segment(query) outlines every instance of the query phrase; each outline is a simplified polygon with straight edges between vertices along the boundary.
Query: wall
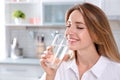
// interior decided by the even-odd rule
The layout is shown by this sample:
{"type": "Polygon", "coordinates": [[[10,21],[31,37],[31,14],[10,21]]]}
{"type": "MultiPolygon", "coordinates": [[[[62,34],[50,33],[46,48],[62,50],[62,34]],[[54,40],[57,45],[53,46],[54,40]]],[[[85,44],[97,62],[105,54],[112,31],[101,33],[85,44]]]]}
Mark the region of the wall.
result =
{"type": "MultiPolygon", "coordinates": [[[[51,44],[52,41],[54,37],[54,34],[58,32],[57,31],[60,33],[64,33],[64,30],[65,28],[61,26],[52,27],[48,28],[50,27],[46,27],[44,26],[43,28],[41,27],[42,28],[36,27],[33,26],[33,27],[30,28],[29,26],[27,29],[23,28],[19,29],[11,28],[9,33],[8,34],[10,39],[8,43],[9,43],[9,50],[8,48],[9,52],[8,50],[9,54],[10,57],[11,52],[10,54],[11,50],[11,47],[10,49],[11,44],[10,43],[12,43],[13,38],[16,37],[18,39],[19,47],[22,48],[23,48],[23,56],[26,58],[36,58],[36,48],[37,40],[37,36],[41,36],[44,35],[45,39],[45,45],[46,47],[51,44]]],[[[19,26],[17,27],[22,27],[20,26],[19,26]]]]}

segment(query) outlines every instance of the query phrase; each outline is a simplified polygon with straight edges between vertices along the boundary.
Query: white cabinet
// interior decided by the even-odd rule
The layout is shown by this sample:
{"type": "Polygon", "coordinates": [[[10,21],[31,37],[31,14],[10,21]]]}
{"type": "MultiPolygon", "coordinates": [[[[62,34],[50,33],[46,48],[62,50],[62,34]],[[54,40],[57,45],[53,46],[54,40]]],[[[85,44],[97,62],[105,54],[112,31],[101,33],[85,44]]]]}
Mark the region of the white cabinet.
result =
{"type": "Polygon", "coordinates": [[[106,13],[110,20],[111,19],[120,19],[120,9],[119,11],[120,5],[120,0],[113,0],[115,1],[111,0],[104,0],[104,6],[103,4],[104,8],[103,9],[105,13],[106,13]]]}
{"type": "Polygon", "coordinates": [[[9,59],[1,60],[0,63],[0,80],[38,80],[41,76],[43,74],[43,70],[40,65],[39,62],[39,60],[37,59],[14,59],[16,60],[12,59],[8,58],[9,59]]]}
{"type": "Polygon", "coordinates": [[[8,64],[4,63],[5,64],[0,64],[0,80],[38,80],[41,76],[43,73],[43,71],[41,67],[39,66],[41,65],[31,64],[19,64],[15,63],[17,64],[10,63],[12,64],[8,64]]]}
{"type": "Polygon", "coordinates": [[[65,24],[65,14],[67,10],[68,9],[74,5],[75,4],[84,2],[84,0],[78,0],[80,1],[76,0],[43,0],[42,3],[42,23],[45,24],[51,25],[49,24],[53,25],[57,25],[55,24],[59,25],[63,24],[61,25],[65,24]]]}
{"type": "Polygon", "coordinates": [[[14,10],[21,10],[26,14],[26,18],[23,22],[22,24],[36,24],[40,25],[45,24],[60,24],[62,23],[63,25],[64,21],[64,18],[66,10],[73,5],[77,3],[81,3],[85,1],[83,0],[78,0],[80,1],[76,0],[6,0],[5,7],[6,5],[6,12],[5,10],[6,15],[5,13],[6,17],[6,24],[15,24],[13,17],[12,19],[12,14],[14,10]]]}
{"type": "Polygon", "coordinates": [[[41,0],[28,0],[30,1],[26,0],[6,0],[5,5],[5,17],[6,19],[5,20],[6,24],[15,24],[14,20],[12,15],[13,11],[18,10],[20,10],[25,13],[26,17],[23,21],[22,25],[23,24],[40,24],[41,14],[41,0]]]}
{"type": "Polygon", "coordinates": [[[57,3],[44,3],[43,6],[43,10],[42,14],[43,12],[42,18],[42,22],[43,24],[52,25],[63,25],[65,22],[65,14],[67,9],[73,5],[74,4],[70,3],[65,4],[67,3],[61,4],[57,4],[59,3],[55,4],[57,3]]]}

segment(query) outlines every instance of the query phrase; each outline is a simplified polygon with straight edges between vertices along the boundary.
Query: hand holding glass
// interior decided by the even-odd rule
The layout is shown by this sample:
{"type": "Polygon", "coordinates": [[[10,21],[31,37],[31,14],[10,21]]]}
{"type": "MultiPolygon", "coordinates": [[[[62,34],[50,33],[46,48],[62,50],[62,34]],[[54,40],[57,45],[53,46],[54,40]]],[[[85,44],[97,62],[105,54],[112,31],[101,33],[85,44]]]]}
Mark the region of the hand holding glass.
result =
{"type": "Polygon", "coordinates": [[[68,51],[67,45],[65,44],[67,44],[66,39],[63,34],[57,34],[52,42],[51,47],[52,45],[53,51],[53,55],[51,55],[51,56],[48,60],[46,64],[48,65],[46,66],[48,66],[55,69],[58,67],[62,60],[64,56],[68,51]]]}

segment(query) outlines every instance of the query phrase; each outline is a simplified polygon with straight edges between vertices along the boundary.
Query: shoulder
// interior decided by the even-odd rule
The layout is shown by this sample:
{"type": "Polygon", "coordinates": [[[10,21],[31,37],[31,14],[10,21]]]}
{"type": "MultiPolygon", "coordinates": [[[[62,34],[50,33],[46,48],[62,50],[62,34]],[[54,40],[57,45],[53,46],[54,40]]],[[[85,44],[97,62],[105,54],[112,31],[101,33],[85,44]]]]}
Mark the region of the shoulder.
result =
{"type": "Polygon", "coordinates": [[[119,70],[120,72],[120,63],[112,61],[107,65],[112,69],[112,68],[118,71],[119,70]]]}
{"type": "Polygon", "coordinates": [[[96,64],[93,68],[99,67],[95,70],[99,69],[98,68],[102,70],[104,69],[105,71],[104,72],[112,74],[113,73],[117,73],[115,72],[119,73],[120,76],[120,63],[113,61],[107,57],[103,56],[102,55],[96,64]]]}
{"type": "Polygon", "coordinates": [[[116,62],[113,61],[108,59],[109,61],[108,65],[107,63],[106,71],[110,74],[110,73],[117,77],[119,76],[119,78],[120,78],[119,74],[120,76],[120,63],[116,62]]]}
{"type": "Polygon", "coordinates": [[[103,57],[107,59],[106,60],[108,63],[108,67],[112,68],[116,68],[114,69],[119,68],[120,70],[120,63],[112,60],[106,57],[103,57]]]}
{"type": "Polygon", "coordinates": [[[97,63],[93,66],[95,67],[92,67],[92,71],[93,71],[95,75],[100,76],[100,80],[120,80],[120,63],[115,62],[108,58],[104,56],[101,56],[97,63]]]}
{"type": "Polygon", "coordinates": [[[107,66],[106,70],[107,69],[107,73],[109,74],[109,76],[113,77],[114,78],[114,80],[120,80],[120,63],[112,61],[108,64],[108,66],[107,66]],[[110,75],[110,74],[112,74],[110,75]]]}
{"type": "Polygon", "coordinates": [[[120,63],[114,61],[104,56],[103,55],[101,60],[103,60],[101,61],[107,63],[108,67],[117,67],[115,68],[120,67],[120,63]]]}

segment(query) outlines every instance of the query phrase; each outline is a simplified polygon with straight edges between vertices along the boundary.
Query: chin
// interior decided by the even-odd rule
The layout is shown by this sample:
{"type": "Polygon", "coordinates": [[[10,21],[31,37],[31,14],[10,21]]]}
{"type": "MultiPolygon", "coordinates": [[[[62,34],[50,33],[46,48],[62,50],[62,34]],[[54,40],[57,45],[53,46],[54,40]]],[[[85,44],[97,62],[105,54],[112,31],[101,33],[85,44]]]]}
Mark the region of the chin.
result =
{"type": "Polygon", "coordinates": [[[77,50],[77,48],[72,46],[68,46],[69,49],[72,50],[77,50]]]}

